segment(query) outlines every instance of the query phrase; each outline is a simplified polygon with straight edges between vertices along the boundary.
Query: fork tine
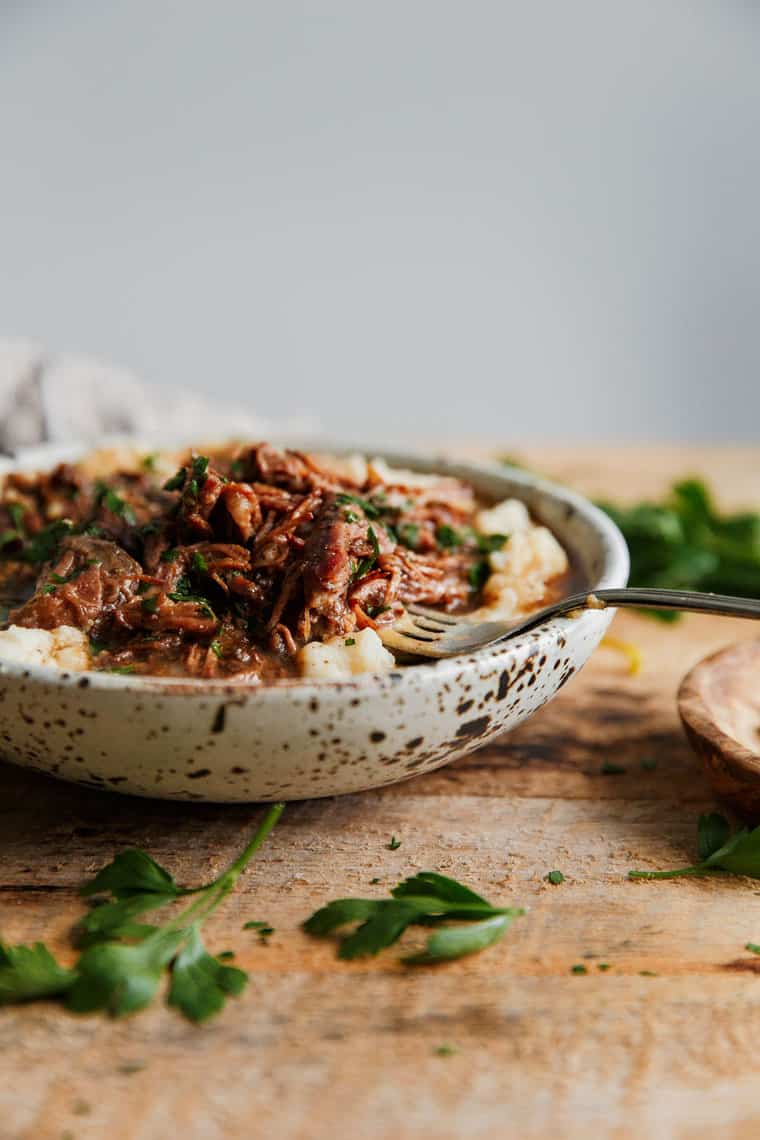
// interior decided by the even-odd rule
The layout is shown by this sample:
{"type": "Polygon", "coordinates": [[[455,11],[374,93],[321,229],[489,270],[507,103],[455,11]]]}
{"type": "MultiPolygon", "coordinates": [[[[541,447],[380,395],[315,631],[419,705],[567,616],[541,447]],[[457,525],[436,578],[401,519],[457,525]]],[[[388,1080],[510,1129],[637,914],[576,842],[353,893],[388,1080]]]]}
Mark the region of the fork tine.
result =
{"type": "Polygon", "coordinates": [[[444,629],[432,629],[420,626],[408,615],[405,614],[394,623],[392,628],[397,632],[422,640],[431,641],[437,640],[444,636],[444,629]]]}
{"type": "Polygon", "coordinates": [[[406,607],[407,613],[417,615],[438,622],[443,625],[456,625],[460,624],[460,619],[455,616],[428,608],[417,604],[412,604],[406,607]]]}
{"type": "Polygon", "coordinates": [[[445,652],[440,651],[437,638],[425,639],[401,633],[394,627],[381,627],[380,635],[384,645],[391,649],[410,655],[437,658],[449,655],[445,652]]]}

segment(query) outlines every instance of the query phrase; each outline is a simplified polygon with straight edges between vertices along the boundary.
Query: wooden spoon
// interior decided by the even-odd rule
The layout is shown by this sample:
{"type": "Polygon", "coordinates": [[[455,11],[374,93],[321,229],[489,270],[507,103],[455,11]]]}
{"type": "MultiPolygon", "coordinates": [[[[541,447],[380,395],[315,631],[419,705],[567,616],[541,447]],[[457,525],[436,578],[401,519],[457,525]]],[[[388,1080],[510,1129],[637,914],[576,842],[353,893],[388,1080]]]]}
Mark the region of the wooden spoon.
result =
{"type": "Polygon", "coordinates": [[[739,816],[751,822],[760,823],[760,639],[733,645],[708,657],[695,666],[682,681],[678,696],[679,712],[690,742],[703,761],[716,798],[730,806],[739,816]]]}

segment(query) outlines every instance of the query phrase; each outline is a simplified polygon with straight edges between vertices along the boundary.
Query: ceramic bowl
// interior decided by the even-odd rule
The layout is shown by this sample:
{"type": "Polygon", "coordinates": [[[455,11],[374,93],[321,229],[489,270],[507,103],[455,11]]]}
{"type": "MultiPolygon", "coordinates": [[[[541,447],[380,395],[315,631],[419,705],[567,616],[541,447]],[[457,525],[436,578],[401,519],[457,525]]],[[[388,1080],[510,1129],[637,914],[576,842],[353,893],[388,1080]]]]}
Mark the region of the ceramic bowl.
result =
{"type": "Polygon", "coordinates": [[[757,683],[760,672],[760,640],[751,640],[730,646],[701,661],[683,680],[678,695],[679,712],[690,742],[702,760],[716,798],[730,806],[741,817],[756,824],[760,821],[760,688],[757,683]]]}
{"type": "MultiPolygon", "coordinates": [[[[226,682],[140,677],[101,673],[72,674],[45,667],[0,663],[0,754],[6,759],[77,783],[143,796],[205,801],[254,801],[289,800],[355,792],[396,782],[431,770],[477,748],[520,723],[548,701],[581,668],[603,636],[614,612],[592,610],[572,619],[558,619],[496,647],[461,658],[397,668],[389,673],[331,682],[286,681],[260,688],[226,682]]],[[[470,481],[484,498],[496,501],[512,496],[522,499],[538,519],[548,525],[571,555],[584,587],[623,586],[627,581],[628,553],[622,536],[609,518],[581,496],[518,469],[462,463],[383,450],[384,457],[394,465],[454,475],[470,481]]],[[[64,451],[37,449],[26,467],[52,466],[64,451]]]]}

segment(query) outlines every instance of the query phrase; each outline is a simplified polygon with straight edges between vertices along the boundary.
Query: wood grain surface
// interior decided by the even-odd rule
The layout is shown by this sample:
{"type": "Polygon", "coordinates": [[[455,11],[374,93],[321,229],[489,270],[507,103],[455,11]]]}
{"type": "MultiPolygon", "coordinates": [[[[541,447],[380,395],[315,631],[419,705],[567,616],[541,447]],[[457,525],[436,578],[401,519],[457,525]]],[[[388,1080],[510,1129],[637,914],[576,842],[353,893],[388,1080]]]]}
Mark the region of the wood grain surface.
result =
{"type": "MultiPolygon", "coordinates": [[[[760,1134],[760,961],[742,950],[746,941],[760,942],[760,888],[746,879],[628,882],[628,868],[679,866],[693,859],[696,816],[711,804],[707,784],[679,726],[674,699],[680,678],[700,657],[733,640],[758,635],[749,623],[694,616],[671,628],[628,614],[617,617],[613,632],[636,643],[645,657],[641,675],[630,677],[620,654],[602,648],[559,697],[516,732],[439,772],[377,792],[292,805],[243,882],[210,924],[211,949],[234,949],[252,978],[246,993],[210,1024],[196,1029],[160,1004],[130,1019],[76,1018],[47,1003],[0,1010],[0,1137],[4,1140],[167,1140],[241,1140],[251,1138],[386,1140],[515,1137],[520,1140],[749,1137],[760,1134]],[[338,962],[332,943],[309,940],[298,923],[331,897],[379,892],[417,869],[436,869],[460,878],[493,899],[529,908],[500,944],[479,955],[438,968],[403,968],[396,950],[356,963],[338,962]],[[249,919],[267,919],[277,928],[267,947],[240,927],[249,919]],[[550,869],[562,869],[566,883],[550,887],[543,878],[550,869]],[[605,761],[626,767],[623,774],[603,775],[605,761]],[[402,839],[397,851],[387,849],[391,834],[402,839]]],[[[143,846],[185,882],[203,880],[230,860],[261,815],[262,809],[149,802],[92,792],[0,764],[0,931],[8,941],[45,940],[66,959],[68,930],[80,909],[77,885],[125,845],[143,846]]],[[[659,494],[673,475],[707,473],[725,505],[760,504],[760,454],[741,449],[590,448],[525,450],[526,461],[586,491],[624,498],[659,494]]]]}

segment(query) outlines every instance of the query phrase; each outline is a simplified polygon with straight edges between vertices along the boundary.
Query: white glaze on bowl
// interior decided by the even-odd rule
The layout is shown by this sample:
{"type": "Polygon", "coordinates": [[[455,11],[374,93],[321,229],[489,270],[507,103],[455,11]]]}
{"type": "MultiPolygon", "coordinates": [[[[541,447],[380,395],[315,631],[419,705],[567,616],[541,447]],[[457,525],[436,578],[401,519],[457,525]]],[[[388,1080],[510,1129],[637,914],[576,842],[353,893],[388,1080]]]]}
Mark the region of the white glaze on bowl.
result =
{"type": "MultiPolygon", "coordinates": [[[[464,658],[399,668],[388,674],[359,676],[349,681],[312,683],[291,681],[250,688],[225,682],[172,680],[100,673],[68,674],[53,669],[0,662],[0,753],[6,760],[91,786],[145,796],[208,801],[247,801],[288,800],[355,792],[391,783],[433,769],[474,749],[520,723],[549,700],[581,668],[603,636],[614,611],[589,611],[574,619],[558,619],[498,647],[464,658]]],[[[383,452],[391,464],[456,475],[472,482],[480,494],[495,500],[519,496],[538,519],[548,525],[577,562],[580,575],[589,587],[622,586],[627,581],[628,555],[622,536],[609,518],[580,496],[517,469],[448,462],[444,459],[383,452]]],[[[52,466],[60,456],[51,447],[47,462],[52,466]]],[[[325,443],[319,450],[347,451],[325,443]]]]}

